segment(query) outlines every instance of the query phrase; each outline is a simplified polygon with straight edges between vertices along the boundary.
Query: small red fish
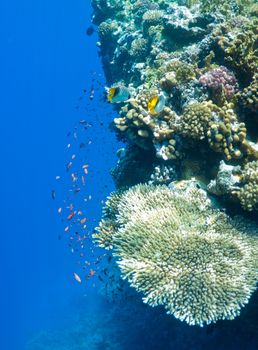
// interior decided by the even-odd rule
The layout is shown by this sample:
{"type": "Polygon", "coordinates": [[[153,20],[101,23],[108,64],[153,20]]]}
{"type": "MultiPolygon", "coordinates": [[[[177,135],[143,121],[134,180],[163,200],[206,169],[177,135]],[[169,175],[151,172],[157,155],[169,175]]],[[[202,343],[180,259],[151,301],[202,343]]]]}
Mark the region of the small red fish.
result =
{"type": "Polygon", "coordinates": [[[74,216],[75,215],[75,211],[74,211],[67,216],[67,220],[71,220],[74,216]]]}
{"type": "Polygon", "coordinates": [[[95,271],[92,269],[90,269],[89,274],[90,276],[94,276],[95,275],[95,271]]]}

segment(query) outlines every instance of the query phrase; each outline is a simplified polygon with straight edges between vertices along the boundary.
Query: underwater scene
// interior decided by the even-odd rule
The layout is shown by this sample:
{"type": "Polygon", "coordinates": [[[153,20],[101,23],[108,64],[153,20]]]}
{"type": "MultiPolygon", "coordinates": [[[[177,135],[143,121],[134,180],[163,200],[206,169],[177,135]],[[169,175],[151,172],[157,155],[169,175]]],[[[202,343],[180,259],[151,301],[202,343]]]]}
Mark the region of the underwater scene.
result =
{"type": "Polygon", "coordinates": [[[1,320],[0,350],[258,350],[258,84],[258,3],[254,0],[82,0],[75,2],[34,2],[28,0],[15,6],[4,5],[1,13],[4,36],[3,63],[3,118],[1,146],[3,163],[7,167],[2,173],[3,230],[1,320]]]}

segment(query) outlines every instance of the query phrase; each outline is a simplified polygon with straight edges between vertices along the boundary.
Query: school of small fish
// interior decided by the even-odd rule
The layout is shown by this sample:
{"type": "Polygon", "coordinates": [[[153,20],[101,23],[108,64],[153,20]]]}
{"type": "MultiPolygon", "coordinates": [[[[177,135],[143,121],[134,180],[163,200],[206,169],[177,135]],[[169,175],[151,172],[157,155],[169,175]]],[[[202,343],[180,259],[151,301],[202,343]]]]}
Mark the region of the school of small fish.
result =
{"type": "MultiPolygon", "coordinates": [[[[85,113],[94,115],[94,123],[98,122],[98,126],[102,126],[105,124],[97,118],[99,118],[96,109],[91,107],[91,103],[93,99],[97,98],[101,101],[105,100],[103,97],[104,87],[100,77],[95,72],[88,92],[85,88],[82,95],[79,100],[76,110],[83,113],[83,117],[72,130],[67,133],[68,142],[66,146],[67,158],[64,174],[55,175],[56,187],[61,187],[61,190],[53,189],[51,192],[51,196],[54,201],[58,202],[57,213],[62,221],[63,231],[58,236],[58,240],[65,240],[68,244],[70,252],[75,255],[78,268],[78,270],[73,272],[73,280],[80,284],[86,282],[94,277],[103,283],[106,275],[100,263],[107,254],[96,253],[91,241],[92,231],[96,223],[89,219],[90,206],[94,197],[89,191],[91,171],[91,166],[87,161],[87,156],[91,151],[94,144],[94,137],[89,137],[89,133],[93,125],[92,118],[88,121],[85,117],[85,113]],[[58,197],[59,192],[64,193],[64,188],[67,193],[64,199],[58,197]]],[[[103,206],[104,198],[101,198],[98,203],[103,206]]],[[[128,91],[124,90],[123,94],[124,98],[128,91]]]]}

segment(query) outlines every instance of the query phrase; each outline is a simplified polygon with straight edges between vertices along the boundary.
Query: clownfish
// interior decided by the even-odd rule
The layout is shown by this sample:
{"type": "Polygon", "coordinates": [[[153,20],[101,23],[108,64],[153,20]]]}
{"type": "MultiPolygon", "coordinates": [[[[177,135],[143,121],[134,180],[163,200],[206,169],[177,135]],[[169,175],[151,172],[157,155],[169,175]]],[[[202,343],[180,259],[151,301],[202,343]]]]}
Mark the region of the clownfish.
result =
{"type": "Polygon", "coordinates": [[[108,93],[107,98],[109,102],[114,103],[120,103],[125,101],[129,99],[130,95],[129,90],[124,86],[116,86],[108,89],[108,93]]]}
{"type": "Polygon", "coordinates": [[[149,113],[152,115],[154,115],[158,114],[164,109],[165,105],[165,98],[163,94],[159,95],[155,95],[150,98],[147,105],[149,113]]]}

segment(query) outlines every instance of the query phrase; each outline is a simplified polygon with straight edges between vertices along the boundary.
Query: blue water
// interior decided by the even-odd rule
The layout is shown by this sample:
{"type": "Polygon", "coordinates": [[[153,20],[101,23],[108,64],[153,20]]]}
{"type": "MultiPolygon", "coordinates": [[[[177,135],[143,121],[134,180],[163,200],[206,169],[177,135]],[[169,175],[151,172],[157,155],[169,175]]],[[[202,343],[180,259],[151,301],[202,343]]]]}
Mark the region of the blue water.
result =
{"type": "MultiPolygon", "coordinates": [[[[91,87],[92,75],[101,72],[96,45],[96,35],[88,36],[84,33],[90,24],[91,7],[88,1],[34,1],[31,0],[0,2],[1,53],[0,57],[1,83],[0,101],[1,111],[1,136],[0,140],[1,164],[1,280],[1,327],[0,350],[20,350],[34,331],[60,325],[67,316],[73,300],[82,295],[81,285],[77,284],[71,276],[76,264],[76,260],[67,247],[66,242],[59,241],[57,237],[62,227],[56,213],[56,205],[51,197],[51,191],[55,185],[55,175],[63,173],[67,155],[65,148],[67,141],[67,134],[81,118],[86,117],[87,111],[76,108],[83,90],[91,87]]],[[[96,169],[100,166],[93,148],[90,161],[95,159],[96,169]]],[[[61,187],[56,200],[62,199],[66,186],[61,187]]],[[[93,100],[90,106],[94,107],[100,102],[93,100]]],[[[98,174],[95,178],[96,187],[98,182],[98,174]]],[[[107,180],[108,186],[112,186],[111,181],[107,180]]],[[[93,217],[95,207],[91,208],[93,217]]],[[[89,119],[95,117],[90,113],[89,119]]]]}
{"type": "Polygon", "coordinates": [[[190,327],[165,314],[163,310],[158,308],[153,309],[145,305],[131,290],[126,299],[120,297],[108,303],[97,292],[99,285],[96,278],[80,284],[73,277],[73,272],[82,273],[77,254],[73,254],[64,235],[64,226],[57,214],[57,209],[67,196],[70,186],[65,167],[71,154],[66,148],[70,141],[72,150],[90,165],[86,186],[87,196],[92,195],[92,200],[85,205],[92,227],[100,219],[101,201],[115,188],[108,172],[116,160],[115,150],[120,146],[107,127],[115,112],[102,101],[105,83],[96,45],[97,35],[88,36],[85,32],[90,24],[91,9],[89,0],[67,1],[17,1],[1,2],[0,10],[1,53],[0,57],[1,81],[0,103],[1,109],[1,134],[0,141],[1,163],[1,247],[0,350],[25,350],[27,344],[34,344],[32,350],[141,350],[189,350],[227,350],[257,349],[257,326],[251,323],[257,318],[257,293],[235,322],[228,321],[204,328],[190,327]],[[72,137],[81,119],[86,119],[91,125],[76,141],[72,137]],[[87,141],[87,148],[78,151],[78,141],[87,141]],[[94,99],[89,98],[92,87],[94,91],[94,99]],[[61,175],[60,183],[54,178],[61,175]]]}

